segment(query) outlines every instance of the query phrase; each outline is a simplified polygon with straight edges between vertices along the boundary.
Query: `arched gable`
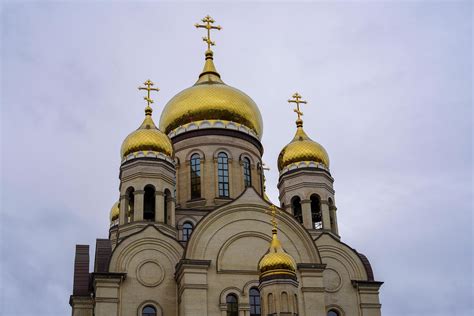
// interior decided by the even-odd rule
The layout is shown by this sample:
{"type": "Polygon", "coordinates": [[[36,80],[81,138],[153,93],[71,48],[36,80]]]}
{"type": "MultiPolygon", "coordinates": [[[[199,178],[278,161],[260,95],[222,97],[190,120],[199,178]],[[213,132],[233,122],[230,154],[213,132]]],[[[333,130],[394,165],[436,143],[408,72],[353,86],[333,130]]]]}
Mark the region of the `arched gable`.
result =
{"type": "MultiPolygon", "coordinates": [[[[197,225],[185,250],[185,259],[212,260],[216,270],[226,270],[226,259],[234,256],[232,270],[236,267],[241,267],[237,270],[251,270],[256,271],[258,261],[267,252],[272,228],[268,211],[269,204],[258,195],[253,188],[249,188],[236,200],[219,208],[205,216],[197,225]],[[247,263],[251,262],[252,266],[247,263]]],[[[320,257],[317,249],[308,232],[290,215],[282,211],[277,214],[279,237],[286,251],[299,263],[321,263],[320,257]]]]}

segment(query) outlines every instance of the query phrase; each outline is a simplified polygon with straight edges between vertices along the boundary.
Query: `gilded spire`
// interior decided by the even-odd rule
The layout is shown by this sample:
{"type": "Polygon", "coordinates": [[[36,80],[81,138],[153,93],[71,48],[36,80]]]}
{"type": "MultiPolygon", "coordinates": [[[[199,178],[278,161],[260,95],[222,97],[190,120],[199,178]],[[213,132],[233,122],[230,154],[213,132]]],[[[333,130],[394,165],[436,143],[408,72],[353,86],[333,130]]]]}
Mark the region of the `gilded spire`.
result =
{"type": "Polygon", "coordinates": [[[146,90],[147,92],[147,96],[143,97],[145,98],[143,99],[147,101],[147,105],[145,109],[145,113],[147,116],[152,114],[152,109],[149,105],[154,103],[153,99],[151,99],[150,93],[151,91],[155,91],[158,92],[159,90],[159,88],[153,88],[151,87],[155,84],[149,79],[148,80],[144,82],[144,85],[147,87],[138,87],[139,90],[146,90]]]}
{"type": "Polygon", "coordinates": [[[300,109],[300,104],[307,104],[307,101],[302,100],[302,96],[297,92],[295,92],[292,96],[293,99],[289,99],[288,102],[291,103],[295,103],[297,107],[298,108],[294,109],[294,112],[297,113],[297,118],[296,123],[297,127],[302,127],[303,125],[303,121],[301,118],[302,115],[303,117],[303,113],[300,109]]]}

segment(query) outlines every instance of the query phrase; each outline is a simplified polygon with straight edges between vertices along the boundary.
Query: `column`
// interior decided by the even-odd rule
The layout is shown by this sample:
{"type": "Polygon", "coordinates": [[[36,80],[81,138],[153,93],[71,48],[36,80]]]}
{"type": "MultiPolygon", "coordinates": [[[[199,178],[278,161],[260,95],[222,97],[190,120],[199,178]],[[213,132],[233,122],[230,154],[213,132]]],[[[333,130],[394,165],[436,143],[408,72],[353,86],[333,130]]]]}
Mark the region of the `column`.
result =
{"type": "Polygon", "coordinates": [[[145,191],[143,190],[136,190],[138,191],[134,191],[134,221],[143,221],[144,203],[144,195],[145,191]]]}
{"type": "Polygon", "coordinates": [[[208,205],[214,205],[214,198],[218,196],[218,194],[216,191],[216,176],[217,160],[211,157],[205,160],[205,166],[206,174],[201,173],[201,185],[206,187],[206,195],[202,197],[207,200],[206,203],[208,205]]]}
{"type": "Polygon", "coordinates": [[[302,214],[303,220],[303,224],[306,229],[312,229],[314,228],[312,223],[311,208],[311,200],[301,200],[302,214]]]}
{"type": "Polygon", "coordinates": [[[94,302],[91,296],[71,296],[69,302],[72,308],[72,316],[93,316],[94,310],[94,302]]]}
{"type": "Polygon", "coordinates": [[[175,215],[175,211],[176,199],[171,197],[170,197],[168,205],[169,207],[169,212],[170,220],[168,224],[172,226],[173,227],[175,227],[176,223],[175,215]]]}
{"type": "Polygon", "coordinates": [[[324,202],[322,199],[321,203],[322,221],[323,226],[323,230],[327,230],[330,231],[331,229],[330,217],[330,213],[328,201],[324,200],[324,202]]]}
{"type": "Polygon", "coordinates": [[[122,225],[126,224],[128,221],[128,217],[127,213],[128,211],[129,199],[127,195],[121,195],[120,198],[120,207],[119,220],[119,224],[122,225]]]}
{"type": "Polygon", "coordinates": [[[332,219],[333,223],[332,224],[332,232],[336,234],[337,235],[339,235],[338,232],[337,216],[336,211],[337,211],[337,207],[333,206],[330,206],[330,212],[332,219]]]}
{"type": "Polygon", "coordinates": [[[155,194],[155,222],[164,223],[164,193],[161,191],[156,191],[155,194]]]}

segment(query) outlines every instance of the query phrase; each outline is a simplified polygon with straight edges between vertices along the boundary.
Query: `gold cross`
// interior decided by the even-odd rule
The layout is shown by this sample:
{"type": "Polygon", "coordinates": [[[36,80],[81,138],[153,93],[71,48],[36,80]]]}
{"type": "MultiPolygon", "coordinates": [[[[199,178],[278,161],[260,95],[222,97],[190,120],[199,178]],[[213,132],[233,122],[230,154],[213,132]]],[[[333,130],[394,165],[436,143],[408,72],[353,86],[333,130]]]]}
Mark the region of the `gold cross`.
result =
{"type": "Polygon", "coordinates": [[[213,24],[215,21],[208,15],[202,19],[202,23],[203,22],[207,24],[201,25],[197,23],[195,25],[196,28],[203,28],[207,29],[207,37],[203,37],[203,41],[207,43],[208,47],[208,50],[210,50],[212,45],[213,47],[215,44],[215,42],[211,41],[211,32],[209,32],[213,29],[220,30],[223,28],[220,26],[214,26],[210,24],[213,24]]]}
{"type": "Polygon", "coordinates": [[[150,94],[151,91],[159,91],[159,88],[150,88],[155,84],[149,79],[143,84],[147,87],[138,87],[139,90],[147,90],[147,96],[143,97],[145,98],[143,99],[147,101],[148,108],[150,105],[151,104],[155,102],[151,99],[150,94]]]}
{"type": "Polygon", "coordinates": [[[295,92],[292,97],[293,99],[288,100],[289,103],[296,103],[297,109],[294,109],[294,112],[297,113],[298,117],[298,120],[301,120],[301,116],[303,116],[303,113],[304,112],[300,111],[300,103],[303,104],[307,104],[307,101],[301,100],[302,96],[297,92],[295,92]]]}
{"type": "Polygon", "coordinates": [[[277,228],[277,226],[276,215],[279,210],[277,209],[275,205],[273,205],[273,204],[269,206],[269,211],[266,211],[272,214],[271,215],[272,217],[271,222],[274,230],[278,229],[277,228]]]}

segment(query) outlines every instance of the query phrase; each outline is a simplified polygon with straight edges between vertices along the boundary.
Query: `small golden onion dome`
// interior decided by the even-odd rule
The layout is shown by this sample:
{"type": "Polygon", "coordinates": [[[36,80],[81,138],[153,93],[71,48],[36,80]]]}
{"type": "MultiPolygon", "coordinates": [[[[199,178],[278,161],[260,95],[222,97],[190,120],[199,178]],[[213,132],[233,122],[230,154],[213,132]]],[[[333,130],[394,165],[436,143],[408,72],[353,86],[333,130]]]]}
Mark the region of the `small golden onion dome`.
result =
{"type": "Polygon", "coordinates": [[[243,92],[237,89],[227,85],[222,80],[213,63],[213,52],[209,50],[206,53],[206,59],[204,68],[197,81],[194,85],[180,92],[171,99],[165,106],[160,119],[160,129],[167,134],[178,127],[193,122],[205,120],[220,120],[231,121],[245,126],[252,130],[256,134],[258,138],[261,138],[263,130],[263,124],[260,112],[255,102],[247,95],[243,92]]]}
{"type": "Polygon", "coordinates": [[[118,219],[119,217],[119,202],[117,201],[112,207],[110,213],[110,221],[114,221],[118,219]]]}
{"type": "Polygon", "coordinates": [[[279,171],[291,164],[306,161],[321,163],[329,169],[329,158],[328,154],[322,145],[310,139],[308,135],[304,132],[302,120],[297,120],[297,131],[292,141],[283,148],[278,157],[278,167],[279,171]]]}
{"type": "Polygon", "coordinates": [[[129,154],[141,151],[150,151],[162,153],[170,157],[173,155],[173,148],[169,137],[157,128],[152,118],[152,110],[148,105],[145,110],[145,119],[139,128],[127,136],[122,145],[121,150],[121,155],[123,159],[129,154]]]}
{"type": "Polygon", "coordinates": [[[272,240],[269,249],[267,253],[260,261],[258,265],[260,275],[260,279],[270,275],[286,275],[295,276],[296,268],[296,264],[293,258],[283,250],[281,243],[277,236],[277,231],[275,227],[272,231],[272,240]]]}

